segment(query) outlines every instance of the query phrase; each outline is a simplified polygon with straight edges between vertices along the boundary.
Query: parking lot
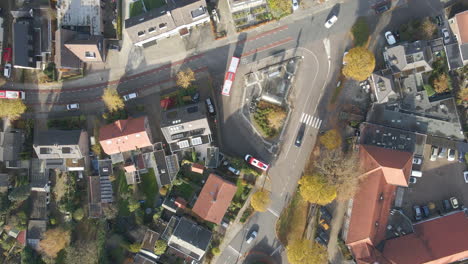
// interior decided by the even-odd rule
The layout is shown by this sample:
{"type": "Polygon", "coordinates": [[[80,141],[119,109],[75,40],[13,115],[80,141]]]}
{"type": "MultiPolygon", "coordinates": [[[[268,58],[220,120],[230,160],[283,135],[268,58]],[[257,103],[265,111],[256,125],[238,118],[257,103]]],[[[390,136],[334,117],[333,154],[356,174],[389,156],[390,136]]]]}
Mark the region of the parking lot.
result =
{"type": "Polygon", "coordinates": [[[405,188],[402,205],[404,213],[414,221],[414,214],[413,205],[424,206],[434,202],[435,208],[431,209],[430,205],[430,217],[434,217],[444,213],[443,200],[447,200],[452,197],[456,197],[461,205],[468,203],[468,192],[466,192],[468,185],[463,178],[463,172],[466,168],[466,164],[457,161],[457,157],[454,161],[448,161],[447,157],[443,158],[439,158],[435,161],[430,161],[431,149],[431,145],[426,145],[424,149],[424,156],[422,166],[422,177],[418,177],[416,184],[410,184],[408,188],[405,188]]]}

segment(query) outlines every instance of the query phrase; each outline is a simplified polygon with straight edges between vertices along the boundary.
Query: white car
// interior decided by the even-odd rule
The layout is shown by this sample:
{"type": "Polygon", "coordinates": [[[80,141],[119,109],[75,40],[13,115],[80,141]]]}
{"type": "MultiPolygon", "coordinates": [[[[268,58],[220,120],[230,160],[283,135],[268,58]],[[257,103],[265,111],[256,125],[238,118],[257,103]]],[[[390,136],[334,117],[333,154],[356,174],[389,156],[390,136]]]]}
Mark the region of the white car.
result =
{"type": "Polygon", "coordinates": [[[420,165],[422,163],[422,159],[420,158],[413,158],[413,164],[420,165]]]}
{"type": "Polygon", "coordinates": [[[453,208],[453,209],[457,209],[459,206],[458,200],[454,197],[451,197],[450,200],[451,204],[453,208]]]}
{"type": "Polygon", "coordinates": [[[327,28],[331,28],[336,22],[338,19],[336,15],[333,15],[331,18],[326,21],[324,26],[327,28]]]}
{"type": "Polygon", "coordinates": [[[12,65],[10,63],[6,63],[8,64],[5,64],[4,69],[4,77],[9,78],[11,77],[12,65]]]}
{"type": "Polygon", "coordinates": [[[258,231],[253,231],[247,236],[246,243],[249,244],[256,238],[258,233],[256,232],[258,231]]]}
{"type": "Polygon", "coordinates": [[[136,98],[138,96],[136,92],[128,94],[127,94],[123,96],[124,101],[126,101],[136,98]]]}
{"type": "Polygon", "coordinates": [[[436,160],[438,155],[439,149],[437,146],[432,146],[431,153],[430,161],[434,161],[436,160]]]}
{"type": "Polygon", "coordinates": [[[295,11],[299,8],[298,1],[299,0],[292,0],[292,7],[293,11],[295,11]]]}
{"type": "Polygon", "coordinates": [[[448,152],[448,161],[454,161],[455,159],[456,153],[454,149],[449,149],[448,152]]]}
{"type": "Polygon", "coordinates": [[[345,51],[343,55],[343,65],[346,65],[347,64],[345,60],[346,55],[350,52],[346,51],[345,51]]]}
{"type": "Polygon", "coordinates": [[[450,36],[449,31],[445,28],[443,28],[442,31],[443,39],[445,44],[448,44],[450,41],[450,36]]]}
{"type": "Polygon", "coordinates": [[[464,171],[463,174],[465,182],[466,183],[468,183],[468,171],[464,171]]]}
{"type": "Polygon", "coordinates": [[[388,45],[394,45],[396,42],[396,40],[392,33],[393,32],[388,31],[385,33],[385,37],[387,41],[388,45]]]}
{"type": "Polygon", "coordinates": [[[75,104],[69,104],[65,107],[67,107],[67,110],[78,110],[79,108],[79,104],[77,103],[73,103],[75,104]]]}

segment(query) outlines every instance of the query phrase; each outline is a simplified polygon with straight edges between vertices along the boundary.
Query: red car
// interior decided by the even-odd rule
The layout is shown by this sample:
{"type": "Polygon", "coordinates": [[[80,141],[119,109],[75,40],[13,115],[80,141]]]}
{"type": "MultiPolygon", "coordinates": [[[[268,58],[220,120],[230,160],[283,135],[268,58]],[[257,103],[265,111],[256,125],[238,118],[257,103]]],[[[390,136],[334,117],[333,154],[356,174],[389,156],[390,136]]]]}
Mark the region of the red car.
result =
{"type": "Polygon", "coordinates": [[[5,48],[3,54],[3,63],[7,63],[12,61],[12,48],[5,48]]]}
{"type": "Polygon", "coordinates": [[[258,168],[264,171],[267,171],[269,167],[269,165],[251,156],[252,155],[247,154],[245,157],[245,159],[249,164],[258,168]]]}

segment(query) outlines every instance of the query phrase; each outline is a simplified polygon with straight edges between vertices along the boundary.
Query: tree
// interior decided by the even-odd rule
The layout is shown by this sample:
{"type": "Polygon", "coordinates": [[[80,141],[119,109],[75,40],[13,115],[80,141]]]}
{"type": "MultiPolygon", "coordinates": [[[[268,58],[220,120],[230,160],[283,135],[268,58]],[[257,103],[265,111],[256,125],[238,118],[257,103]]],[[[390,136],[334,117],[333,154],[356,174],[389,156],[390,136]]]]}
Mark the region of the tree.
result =
{"type": "Polygon", "coordinates": [[[92,144],[91,149],[96,156],[96,157],[100,157],[102,153],[102,149],[100,144],[98,143],[97,143],[93,145],[92,144]]]}
{"type": "Polygon", "coordinates": [[[73,245],[65,249],[66,255],[66,259],[65,263],[69,263],[92,264],[97,264],[99,259],[98,249],[99,249],[98,245],[96,240],[87,240],[86,242],[80,241],[77,242],[73,245]]]}
{"type": "Polygon", "coordinates": [[[183,70],[179,71],[176,75],[176,83],[177,85],[182,87],[183,88],[188,88],[195,79],[195,73],[189,68],[184,71],[183,70]]]}
{"type": "Polygon", "coordinates": [[[140,203],[133,197],[128,200],[128,208],[130,212],[134,212],[135,211],[139,208],[140,208],[140,203]]]}
{"type": "Polygon", "coordinates": [[[17,119],[25,112],[27,108],[26,106],[21,99],[3,99],[5,100],[0,100],[0,118],[8,118],[12,120],[16,120],[17,119]]]}
{"type": "Polygon", "coordinates": [[[61,228],[48,229],[44,234],[44,238],[39,243],[39,249],[42,253],[48,257],[52,258],[56,258],[59,251],[63,249],[69,244],[70,240],[70,232],[65,230],[61,228]]]}
{"type": "Polygon", "coordinates": [[[43,263],[40,257],[30,246],[26,246],[21,252],[21,264],[41,264],[43,263]]]}
{"type": "Polygon", "coordinates": [[[162,186],[159,190],[160,195],[165,196],[166,196],[168,190],[168,186],[167,185],[163,185],[165,186],[162,186]]]}
{"type": "Polygon", "coordinates": [[[312,243],[306,239],[298,239],[290,242],[286,248],[288,261],[292,264],[323,264],[328,263],[328,255],[326,249],[322,246],[316,243],[312,243]]]}
{"type": "Polygon", "coordinates": [[[329,130],[322,135],[320,136],[319,140],[320,142],[326,149],[331,150],[335,149],[341,146],[342,143],[341,136],[337,130],[336,129],[333,129],[329,130]]]}
{"type": "Polygon", "coordinates": [[[438,93],[443,93],[447,91],[448,91],[449,87],[448,75],[444,73],[444,74],[439,75],[438,77],[433,80],[433,84],[434,90],[438,93]]]}
{"type": "Polygon", "coordinates": [[[154,222],[157,223],[160,217],[161,217],[162,211],[161,207],[159,207],[155,209],[155,213],[153,214],[153,218],[152,216],[154,222]]]}
{"type": "Polygon", "coordinates": [[[354,154],[345,155],[341,150],[330,151],[324,152],[322,156],[317,160],[315,165],[317,172],[325,177],[329,185],[334,186],[337,191],[337,197],[341,200],[346,200],[353,197],[357,189],[359,182],[359,176],[358,159],[356,155],[354,154]]]}
{"type": "Polygon", "coordinates": [[[166,241],[162,240],[157,240],[155,244],[154,253],[157,255],[161,255],[165,253],[167,246],[167,245],[166,241]]]}
{"type": "Polygon", "coordinates": [[[219,255],[220,254],[220,250],[219,247],[215,247],[211,249],[212,254],[215,255],[219,255]]]}
{"type": "Polygon", "coordinates": [[[269,205],[271,201],[270,194],[269,192],[263,189],[262,189],[253,194],[251,198],[251,205],[254,209],[255,210],[261,212],[265,212],[268,208],[269,205]]]}
{"type": "Polygon", "coordinates": [[[104,91],[102,98],[106,106],[110,112],[114,112],[116,111],[124,108],[124,103],[122,99],[119,95],[116,89],[106,88],[104,91]]]}
{"type": "Polygon", "coordinates": [[[29,197],[30,193],[30,186],[28,185],[22,185],[24,186],[20,186],[13,189],[8,196],[8,198],[10,201],[21,202],[25,200],[29,197]]]}
{"type": "Polygon", "coordinates": [[[107,203],[109,204],[103,205],[102,210],[103,208],[103,213],[106,219],[109,220],[114,219],[117,217],[118,213],[118,209],[114,203],[107,203]]]}
{"type": "Polygon", "coordinates": [[[324,176],[317,174],[313,174],[311,175],[304,175],[299,181],[300,186],[299,188],[301,196],[308,202],[323,205],[329,204],[331,202],[335,199],[337,195],[337,191],[334,186],[330,186],[324,176]]]}
{"type": "Polygon", "coordinates": [[[132,243],[134,244],[131,244],[128,246],[128,250],[133,253],[135,253],[139,252],[142,246],[141,243],[132,243]]]}
{"type": "Polygon", "coordinates": [[[292,5],[291,1],[283,0],[268,0],[268,5],[272,13],[275,18],[280,18],[286,15],[291,13],[292,5]]]}
{"type": "Polygon", "coordinates": [[[347,77],[353,79],[357,81],[363,81],[367,79],[371,75],[374,70],[375,66],[375,58],[372,52],[368,50],[364,47],[359,46],[359,47],[352,48],[344,58],[346,64],[343,68],[343,74],[347,77]]]}
{"type": "Polygon", "coordinates": [[[468,102],[468,88],[461,88],[459,92],[458,93],[458,98],[463,102],[468,102]]]}
{"type": "Polygon", "coordinates": [[[437,30],[437,25],[431,21],[432,20],[428,17],[427,17],[423,19],[423,20],[420,27],[420,31],[419,31],[421,35],[420,38],[421,39],[429,40],[432,39],[434,34],[437,30]]]}
{"type": "Polygon", "coordinates": [[[73,212],[73,219],[76,221],[81,221],[83,219],[84,215],[84,210],[81,208],[79,208],[73,212]]]}

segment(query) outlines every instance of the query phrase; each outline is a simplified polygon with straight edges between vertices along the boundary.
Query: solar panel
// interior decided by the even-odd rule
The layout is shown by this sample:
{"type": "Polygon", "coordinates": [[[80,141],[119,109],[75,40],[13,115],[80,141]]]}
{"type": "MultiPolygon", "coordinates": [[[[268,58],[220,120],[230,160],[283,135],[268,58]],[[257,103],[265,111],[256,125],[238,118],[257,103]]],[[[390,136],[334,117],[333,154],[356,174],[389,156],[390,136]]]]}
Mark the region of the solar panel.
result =
{"type": "Polygon", "coordinates": [[[201,137],[195,137],[197,138],[192,138],[191,140],[193,146],[202,144],[202,140],[201,137]]]}
{"type": "Polygon", "coordinates": [[[181,148],[186,148],[190,146],[189,142],[187,141],[189,140],[184,140],[179,142],[176,144],[180,147],[179,148],[183,149],[181,148]]]}

